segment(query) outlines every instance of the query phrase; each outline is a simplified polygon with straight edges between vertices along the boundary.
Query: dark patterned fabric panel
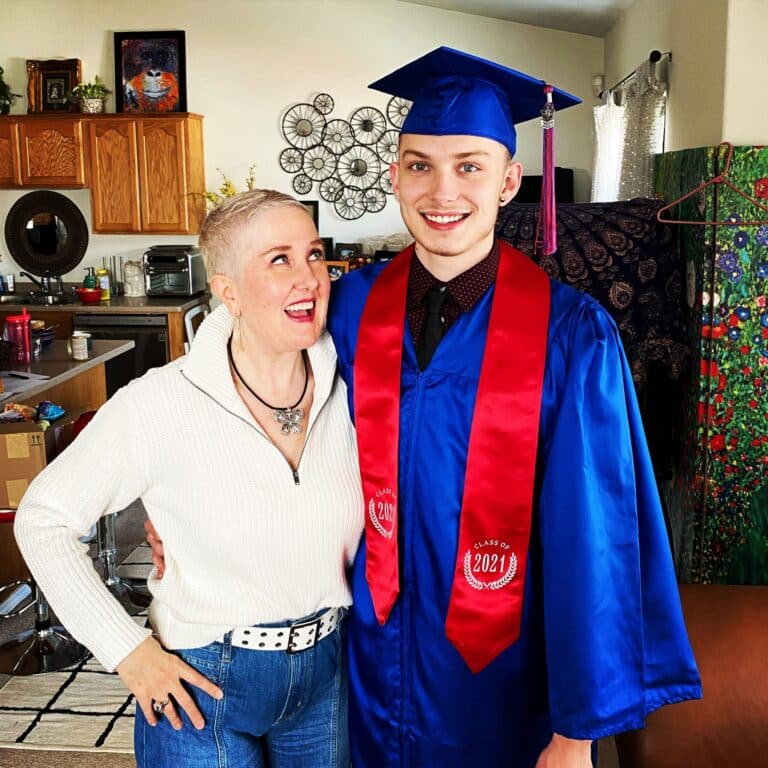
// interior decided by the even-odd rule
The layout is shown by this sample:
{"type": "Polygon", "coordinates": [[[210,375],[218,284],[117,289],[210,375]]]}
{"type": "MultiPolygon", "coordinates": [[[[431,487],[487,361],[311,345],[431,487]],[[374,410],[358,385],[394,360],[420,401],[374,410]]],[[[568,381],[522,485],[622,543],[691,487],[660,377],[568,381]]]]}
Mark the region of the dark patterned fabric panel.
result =
{"type": "Polygon", "coordinates": [[[535,249],[538,205],[513,203],[500,210],[495,233],[532,258],[553,278],[590,294],[608,310],[618,325],[636,384],[641,387],[647,383],[650,367],[661,367],[670,379],[678,379],[685,368],[688,355],[682,318],[684,296],[679,254],[670,226],[656,222],[656,213],[664,202],[640,198],[612,203],[559,204],[557,212],[558,252],[545,258],[535,249]]]}

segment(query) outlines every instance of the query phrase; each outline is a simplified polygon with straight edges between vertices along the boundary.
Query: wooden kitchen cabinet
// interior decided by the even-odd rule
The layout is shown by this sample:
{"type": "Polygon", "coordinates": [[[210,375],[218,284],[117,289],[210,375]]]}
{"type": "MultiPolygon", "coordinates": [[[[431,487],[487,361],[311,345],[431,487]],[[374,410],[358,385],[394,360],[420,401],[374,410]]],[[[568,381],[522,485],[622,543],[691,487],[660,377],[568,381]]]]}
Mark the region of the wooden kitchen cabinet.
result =
{"type": "Polygon", "coordinates": [[[201,194],[205,188],[202,127],[201,116],[184,114],[176,116],[109,116],[88,121],[93,229],[97,233],[132,233],[193,234],[198,232],[205,214],[204,200],[201,194]]]}
{"type": "Polygon", "coordinates": [[[19,119],[18,123],[21,178],[21,186],[56,188],[76,188],[85,187],[87,182],[85,153],[83,139],[83,121],[79,119],[53,117],[49,118],[19,119]]]}
{"type": "Polygon", "coordinates": [[[66,188],[91,187],[92,232],[102,234],[154,233],[159,234],[197,234],[205,214],[205,183],[202,116],[187,113],[152,115],[119,114],[85,115],[67,113],[59,115],[0,116],[0,188],[29,187],[66,188]]]}
{"type": "Polygon", "coordinates": [[[19,187],[78,188],[86,186],[87,182],[86,154],[84,149],[82,120],[73,116],[67,118],[55,117],[26,116],[0,118],[0,188],[19,187]]]}
{"type": "Polygon", "coordinates": [[[21,185],[18,122],[9,120],[0,122],[0,187],[11,187],[21,185]]]}
{"type": "Polygon", "coordinates": [[[116,119],[89,120],[88,127],[90,162],[94,182],[91,186],[92,229],[95,233],[136,233],[141,231],[138,177],[137,142],[135,122],[116,119]]]}
{"type": "Polygon", "coordinates": [[[203,170],[202,129],[201,120],[188,119],[184,121],[158,120],[143,120],[137,121],[142,211],[142,228],[144,232],[165,233],[197,233],[205,214],[204,198],[200,195],[205,189],[203,170]]]}

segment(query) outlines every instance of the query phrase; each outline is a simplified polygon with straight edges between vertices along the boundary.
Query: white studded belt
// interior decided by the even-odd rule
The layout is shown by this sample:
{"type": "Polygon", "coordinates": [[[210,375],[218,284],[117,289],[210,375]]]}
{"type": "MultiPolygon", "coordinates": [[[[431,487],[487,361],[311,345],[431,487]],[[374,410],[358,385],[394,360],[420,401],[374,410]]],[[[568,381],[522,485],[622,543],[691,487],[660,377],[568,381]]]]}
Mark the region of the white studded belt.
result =
{"type": "MultiPolygon", "coordinates": [[[[344,609],[340,608],[329,609],[312,620],[299,622],[289,626],[278,627],[254,626],[233,628],[231,635],[231,646],[261,651],[282,651],[290,654],[299,652],[312,648],[320,641],[335,631],[342,618],[344,609]]],[[[217,641],[224,642],[224,637],[220,637],[217,641]]]]}

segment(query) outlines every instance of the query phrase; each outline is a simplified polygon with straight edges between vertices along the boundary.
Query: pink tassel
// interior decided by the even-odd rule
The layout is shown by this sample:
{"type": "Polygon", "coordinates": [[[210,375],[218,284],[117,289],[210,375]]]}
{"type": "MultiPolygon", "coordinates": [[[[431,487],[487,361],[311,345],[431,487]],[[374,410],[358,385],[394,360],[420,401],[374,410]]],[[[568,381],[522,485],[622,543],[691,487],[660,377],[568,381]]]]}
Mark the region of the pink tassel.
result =
{"type": "Polygon", "coordinates": [[[546,103],[542,109],[543,147],[542,191],[540,207],[539,228],[541,234],[542,254],[551,256],[557,249],[555,188],[554,190],[554,117],[555,111],[552,99],[552,86],[546,85],[544,89],[546,96],[546,103]]]}

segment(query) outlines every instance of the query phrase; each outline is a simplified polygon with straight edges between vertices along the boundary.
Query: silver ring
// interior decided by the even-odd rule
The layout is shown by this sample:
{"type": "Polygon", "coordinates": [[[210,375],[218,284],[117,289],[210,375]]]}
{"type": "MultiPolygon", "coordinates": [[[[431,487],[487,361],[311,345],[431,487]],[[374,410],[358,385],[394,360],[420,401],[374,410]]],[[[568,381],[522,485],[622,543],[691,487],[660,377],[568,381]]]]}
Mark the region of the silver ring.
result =
{"type": "Polygon", "coordinates": [[[156,713],[161,714],[164,712],[164,708],[168,705],[170,701],[168,697],[162,701],[152,700],[152,708],[156,713]]]}

